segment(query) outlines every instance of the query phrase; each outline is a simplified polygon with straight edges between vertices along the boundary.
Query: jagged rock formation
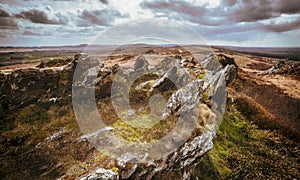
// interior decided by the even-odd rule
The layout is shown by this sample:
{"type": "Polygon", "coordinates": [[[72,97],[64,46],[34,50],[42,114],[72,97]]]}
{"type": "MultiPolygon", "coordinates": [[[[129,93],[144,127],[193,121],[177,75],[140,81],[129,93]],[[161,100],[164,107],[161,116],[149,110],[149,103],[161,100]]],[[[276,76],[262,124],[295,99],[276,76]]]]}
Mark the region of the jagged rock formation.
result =
{"type": "MultiPolygon", "coordinates": [[[[112,81],[109,77],[110,74],[117,72],[119,67],[117,64],[106,68],[102,63],[92,58],[85,55],[83,57],[79,54],[72,59],[62,60],[54,60],[54,62],[41,62],[36,68],[22,69],[16,70],[8,74],[0,73],[0,101],[8,101],[9,109],[18,109],[29,105],[34,104],[47,108],[53,104],[53,102],[59,101],[63,99],[69,101],[71,104],[71,95],[74,71],[77,64],[80,58],[84,58],[85,63],[92,67],[85,72],[82,73],[82,78],[81,85],[86,86],[91,86],[97,83],[96,90],[96,96],[103,97],[110,95],[110,85],[112,81]]],[[[76,86],[79,84],[73,84],[76,86]]]]}
{"type": "Polygon", "coordinates": [[[6,99],[9,103],[11,109],[19,108],[27,106],[31,104],[36,103],[42,106],[48,106],[52,103],[49,100],[52,98],[59,98],[68,96],[71,97],[71,88],[72,80],[74,65],[74,61],[68,64],[61,67],[53,68],[45,68],[41,69],[37,68],[24,69],[16,70],[9,74],[0,73],[1,78],[0,87],[0,100],[6,99]]]}
{"type": "MultiPolygon", "coordinates": [[[[208,65],[217,64],[218,67],[211,66],[211,70],[205,71],[210,76],[199,78],[192,78],[172,94],[163,111],[163,117],[180,117],[185,123],[189,122],[196,121],[196,128],[192,130],[192,136],[174,151],[162,159],[155,161],[147,162],[140,164],[135,162],[148,158],[148,153],[131,151],[129,150],[125,153],[121,154],[117,160],[118,175],[113,178],[118,179],[125,179],[130,178],[147,179],[156,178],[160,179],[168,175],[169,172],[179,172],[184,180],[190,177],[189,168],[198,162],[201,157],[213,147],[213,139],[216,133],[217,123],[217,119],[222,110],[226,96],[225,90],[226,86],[236,75],[237,69],[235,65],[231,63],[226,64],[223,68],[219,65],[215,56],[211,55],[199,62],[208,65]],[[192,112],[199,107],[201,112],[201,118],[188,116],[188,120],[184,118],[187,114],[192,112]],[[209,98],[213,101],[210,105],[205,104],[209,98]]],[[[173,59],[175,66],[170,67],[166,72],[161,74],[161,78],[158,78],[152,86],[147,86],[151,92],[154,89],[164,92],[172,88],[178,79],[178,68],[183,67],[187,69],[197,69],[201,70],[202,65],[193,59],[187,60],[173,59]]],[[[93,135],[84,137],[90,141],[118,148],[122,142],[118,140],[115,142],[110,142],[110,145],[103,143],[110,133],[114,131],[113,127],[94,133],[90,133],[93,135]]],[[[95,176],[95,172],[82,177],[82,179],[100,179],[106,175],[101,174],[95,176]]],[[[138,85],[136,89],[145,88],[149,82],[149,80],[138,85]]],[[[164,145],[172,146],[168,142],[164,145]]]]}
{"type": "Polygon", "coordinates": [[[266,71],[257,73],[257,75],[275,74],[285,74],[294,76],[298,79],[300,79],[300,64],[296,62],[287,62],[284,60],[280,60],[278,63],[267,70],[266,71]]]}
{"type": "MultiPolygon", "coordinates": [[[[200,60],[178,56],[174,58],[168,57],[161,61],[157,67],[150,69],[146,58],[142,56],[138,57],[134,65],[133,69],[128,69],[121,72],[123,78],[119,79],[120,88],[127,88],[126,84],[122,81],[127,78],[144,73],[155,71],[156,75],[148,76],[152,78],[138,83],[134,89],[138,92],[145,92],[151,96],[153,93],[169,91],[170,97],[163,108],[160,108],[162,111],[161,117],[166,118],[166,124],[173,121],[179,122],[179,126],[185,126],[186,122],[193,124],[191,131],[185,132],[190,136],[186,139],[181,139],[180,144],[176,138],[162,144],[165,146],[174,146],[174,144],[179,143],[178,147],[169,154],[161,159],[153,161],[145,161],[145,163],[136,163],[143,159],[147,160],[147,155],[142,152],[137,152],[128,151],[120,155],[116,160],[117,172],[110,169],[98,168],[93,171],[82,176],[81,179],[120,179],[133,178],[148,179],[153,178],[160,179],[172,172],[178,172],[182,179],[188,179],[190,175],[190,167],[196,164],[203,156],[207,152],[213,147],[213,141],[218,125],[218,119],[222,113],[223,107],[226,97],[225,89],[227,84],[231,82],[236,75],[237,69],[235,62],[231,60],[220,65],[216,56],[212,54],[205,58],[200,60]],[[199,110],[200,108],[201,114],[194,114],[199,110]],[[187,116],[190,112],[192,116],[187,116]]],[[[117,65],[106,67],[101,62],[94,58],[82,55],[76,55],[73,59],[66,62],[58,60],[54,62],[48,63],[43,62],[36,68],[17,70],[9,74],[0,73],[0,101],[8,101],[8,107],[10,110],[22,108],[34,104],[47,108],[58,102],[63,101],[71,102],[72,90],[72,86],[81,89],[91,89],[95,84],[95,95],[96,99],[103,99],[110,96],[112,84],[121,68],[117,65]],[[86,62],[77,67],[78,75],[74,76],[75,68],[78,65],[80,57],[86,62]]],[[[114,133],[119,130],[117,126],[107,127],[77,138],[77,142],[81,142],[87,140],[90,142],[105,143],[107,134],[114,133]]],[[[36,145],[36,148],[40,148],[45,145],[48,141],[54,141],[61,136],[71,132],[62,130],[45,139],[45,141],[36,145]]],[[[148,134],[160,132],[154,128],[145,133],[146,139],[148,134]]],[[[141,109],[132,112],[129,108],[127,115],[133,116],[141,109]]],[[[117,148],[122,142],[117,141],[112,143],[112,146],[117,148]]],[[[83,90],[77,92],[84,93],[91,92],[83,90]]],[[[78,99],[81,101],[88,101],[85,99],[78,99]]]]}

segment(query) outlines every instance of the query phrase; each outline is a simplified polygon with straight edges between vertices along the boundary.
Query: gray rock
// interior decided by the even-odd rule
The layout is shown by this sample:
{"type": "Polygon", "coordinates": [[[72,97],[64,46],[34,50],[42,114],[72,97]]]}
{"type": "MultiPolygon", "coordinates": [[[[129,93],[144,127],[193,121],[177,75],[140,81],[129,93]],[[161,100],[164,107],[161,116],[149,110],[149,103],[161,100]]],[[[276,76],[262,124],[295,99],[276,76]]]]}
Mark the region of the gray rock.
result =
{"type": "Polygon", "coordinates": [[[135,60],[134,67],[134,71],[137,72],[147,72],[149,69],[149,64],[145,57],[144,56],[140,56],[135,60]]]}
{"type": "Polygon", "coordinates": [[[173,66],[175,65],[175,62],[176,60],[168,56],[165,56],[167,57],[163,57],[165,58],[159,63],[157,67],[161,70],[162,73],[164,73],[168,70],[173,66]]]}
{"type": "Polygon", "coordinates": [[[219,71],[222,67],[221,65],[218,61],[215,55],[213,53],[207,56],[207,57],[200,61],[200,63],[204,66],[206,70],[211,71],[213,73],[219,71]]]}
{"type": "Polygon", "coordinates": [[[237,67],[234,65],[228,65],[226,66],[224,72],[225,70],[225,77],[226,85],[228,85],[232,80],[236,78],[237,74],[237,67]]]}
{"type": "Polygon", "coordinates": [[[174,66],[168,70],[161,79],[160,79],[151,87],[150,92],[154,91],[152,90],[157,90],[161,92],[166,91],[167,91],[174,88],[178,77],[177,76],[177,67],[174,66]]]}
{"type": "MultiPolygon", "coordinates": [[[[119,169],[118,176],[120,178],[129,178],[150,179],[154,177],[160,177],[164,174],[170,171],[180,171],[184,179],[188,179],[190,176],[190,167],[198,163],[200,158],[213,147],[213,140],[216,134],[215,120],[206,120],[210,122],[205,124],[205,131],[197,134],[194,134],[187,140],[170,154],[159,161],[155,162],[148,162],[145,164],[139,164],[134,162],[141,162],[141,160],[147,159],[146,154],[138,154],[134,152],[127,152],[117,158],[117,165],[119,169]]],[[[207,71],[208,76],[203,79],[192,80],[172,94],[164,110],[164,116],[175,116],[184,114],[192,111],[199,106],[199,103],[202,102],[204,96],[204,92],[208,92],[212,96],[216,96],[216,98],[222,97],[226,99],[226,94],[222,93],[225,91],[226,85],[232,81],[236,75],[237,70],[234,65],[227,65],[223,68],[218,69],[212,68],[212,71],[207,71]]],[[[169,86],[165,80],[169,78],[172,79],[173,77],[175,82],[178,81],[180,74],[177,67],[172,67],[152,87],[155,88],[161,88],[161,91],[168,90],[169,86]]],[[[213,115],[209,118],[217,118],[215,112],[209,111],[213,115]]],[[[169,142],[165,142],[164,145],[167,147],[169,142]]],[[[92,178],[96,178],[93,175],[92,178]]]]}
{"type": "Polygon", "coordinates": [[[135,89],[136,90],[138,91],[142,89],[148,84],[151,82],[149,81],[145,81],[147,82],[144,82],[136,86],[135,89]]]}
{"type": "Polygon", "coordinates": [[[164,111],[164,116],[175,114],[182,113],[186,111],[191,111],[193,108],[197,106],[203,93],[203,89],[204,81],[200,80],[194,80],[186,86],[180,89],[173,94],[170,98],[164,111]]]}
{"type": "Polygon", "coordinates": [[[119,179],[119,177],[118,173],[115,172],[111,170],[108,170],[103,168],[99,168],[90,173],[80,178],[80,180],[115,180],[119,179]]]}

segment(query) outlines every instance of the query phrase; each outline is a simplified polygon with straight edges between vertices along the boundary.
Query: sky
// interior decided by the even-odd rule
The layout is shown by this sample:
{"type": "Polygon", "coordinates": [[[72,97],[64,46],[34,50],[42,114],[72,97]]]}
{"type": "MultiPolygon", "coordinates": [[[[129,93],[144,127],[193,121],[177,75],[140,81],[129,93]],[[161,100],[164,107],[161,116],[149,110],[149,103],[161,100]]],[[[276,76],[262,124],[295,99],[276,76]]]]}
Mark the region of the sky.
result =
{"type": "Polygon", "coordinates": [[[134,39],[145,37],[151,37],[167,40],[159,42],[173,42],[185,44],[201,44],[258,47],[300,47],[300,0],[42,0],[0,0],[0,46],[46,46],[92,44],[119,44],[130,42],[134,39]]]}

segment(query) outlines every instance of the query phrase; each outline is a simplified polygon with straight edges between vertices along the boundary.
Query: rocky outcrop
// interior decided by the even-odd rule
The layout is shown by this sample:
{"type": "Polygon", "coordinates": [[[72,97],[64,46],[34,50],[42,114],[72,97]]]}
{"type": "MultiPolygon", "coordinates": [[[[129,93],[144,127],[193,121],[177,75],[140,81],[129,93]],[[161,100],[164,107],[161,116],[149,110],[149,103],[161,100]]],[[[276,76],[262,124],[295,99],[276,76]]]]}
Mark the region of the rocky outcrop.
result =
{"type": "Polygon", "coordinates": [[[60,67],[66,65],[72,61],[73,61],[73,58],[64,59],[60,59],[58,58],[53,60],[47,61],[43,61],[37,66],[38,68],[53,67],[60,67]]]}
{"type": "MultiPolygon", "coordinates": [[[[71,96],[74,72],[80,58],[85,62],[80,64],[86,64],[92,67],[81,73],[81,81],[76,82],[80,84],[73,84],[76,86],[82,85],[89,86],[96,84],[96,93],[100,98],[110,94],[110,85],[112,81],[109,76],[109,75],[118,71],[119,66],[115,65],[110,67],[106,67],[100,62],[86,55],[76,54],[73,59],[59,60],[54,60],[54,62],[43,62],[35,68],[23,69],[18,69],[10,73],[6,74],[0,72],[0,101],[7,101],[8,103],[9,109],[18,109],[29,105],[34,104],[47,108],[53,104],[62,100],[65,100],[71,103],[71,96]]],[[[81,66],[76,71],[83,71],[85,67],[81,66]]]]}
{"type": "Polygon", "coordinates": [[[221,67],[226,67],[228,65],[233,65],[237,68],[238,67],[233,58],[226,56],[223,54],[218,54],[217,56],[219,63],[223,66],[221,67]]]}
{"type": "MultiPolygon", "coordinates": [[[[163,108],[161,116],[167,120],[166,124],[178,123],[176,127],[185,128],[182,132],[175,128],[174,134],[179,137],[167,139],[157,146],[172,149],[168,154],[160,159],[147,161],[150,155],[141,151],[130,151],[136,144],[126,150],[115,159],[115,169],[99,167],[81,177],[83,179],[160,179],[172,172],[178,172],[180,179],[188,179],[190,175],[190,170],[213,146],[213,142],[218,126],[218,122],[226,97],[225,87],[236,77],[237,67],[230,61],[225,64],[220,65],[216,56],[212,55],[200,60],[194,58],[174,57],[176,58],[167,57],[156,67],[149,69],[149,64],[145,57],[141,56],[136,59],[133,69],[128,69],[121,71],[118,65],[106,67],[99,61],[92,57],[77,55],[70,61],[51,64],[43,64],[36,68],[16,70],[9,74],[0,73],[0,100],[7,100],[10,109],[21,108],[33,104],[48,107],[63,100],[71,101],[72,88],[80,89],[74,93],[95,93],[96,98],[103,99],[111,95],[111,88],[113,81],[121,84],[120,88],[128,86],[123,81],[140,73],[159,72],[152,76],[147,76],[155,79],[147,79],[137,85],[134,89],[138,91],[142,89],[146,91],[165,92],[174,88],[170,97],[163,108]],[[86,63],[78,62],[81,57],[86,63]],[[78,73],[74,75],[76,65],[78,73]],[[117,76],[119,72],[123,76],[117,76]],[[91,91],[95,85],[95,91],[91,91]],[[185,134],[189,137],[184,139],[185,134]],[[201,113],[197,113],[199,109],[201,113]]],[[[120,147],[123,141],[108,142],[107,136],[118,128],[108,126],[77,138],[76,142],[88,141],[104,145],[109,145],[116,149],[120,147]]],[[[46,148],[47,144],[70,133],[69,131],[63,130],[50,136],[36,146],[37,149],[46,148]]],[[[129,109],[127,115],[131,116],[137,112],[129,109]]],[[[87,101],[85,98],[78,101],[87,101]]]]}
{"type": "MultiPolygon", "coordinates": [[[[226,96],[225,88],[227,84],[231,82],[236,75],[237,69],[233,64],[227,64],[223,67],[219,64],[216,56],[211,55],[201,61],[211,68],[205,72],[209,76],[202,78],[191,78],[189,82],[174,92],[169,99],[163,111],[163,117],[171,119],[167,117],[174,117],[181,128],[187,124],[197,123],[190,131],[191,136],[187,139],[171,153],[159,160],[149,161],[143,161],[148,158],[149,154],[141,152],[130,150],[118,155],[117,162],[118,175],[114,179],[129,179],[133,178],[138,179],[160,179],[167,176],[171,172],[177,172],[181,175],[180,179],[188,179],[190,176],[190,170],[191,166],[197,164],[204,154],[210,150],[213,146],[213,142],[218,126],[218,119],[222,113],[225,104],[226,96]],[[201,113],[199,118],[195,112],[199,107],[201,113]],[[207,100],[213,101],[209,106],[207,100]]],[[[200,69],[201,64],[198,63],[193,59],[183,61],[189,65],[179,65],[170,67],[161,77],[157,79],[150,89],[155,89],[163,92],[168,90],[172,86],[172,81],[176,82],[178,79],[178,68],[200,69]]],[[[117,148],[123,141],[110,142],[110,144],[105,144],[104,142],[108,134],[112,133],[113,128],[90,133],[94,136],[85,136],[88,140],[117,148]]],[[[165,141],[164,146],[172,146],[172,143],[179,143],[176,138],[169,142],[165,141]]],[[[142,83],[138,85],[137,89],[143,88],[150,82],[146,80],[145,84],[142,83]],[[144,87],[138,87],[142,84],[144,87]]],[[[94,177],[94,171],[92,173],[84,176],[84,178],[90,175],[94,177]]],[[[179,132],[175,134],[181,134],[179,132]]]]}
{"type": "Polygon", "coordinates": [[[267,70],[266,71],[257,73],[257,75],[275,74],[284,74],[291,75],[296,77],[296,79],[300,79],[300,63],[294,62],[288,62],[284,60],[280,60],[278,63],[267,70]]]}
{"type": "Polygon", "coordinates": [[[10,74],[2,74],[4,80],[0,86],[0,95],[1,99],[8,99],[11,109],[24,107],[34,103],[47,106],[49,103],[50,105],[49,99],[56,97],[62,97],[62,95],[66,96],[71,94],[71,87],[72,71],[64,69],[44,69],[33,68],[29,69],[22,69],[14,71],[10,74]]]}
{"type": "Polygon", "coordinates": [[[156,69],[157,70],[164,75],[152,86],[150,91],[157,90],[161,92],[164,91],[169,90],[175,87],[180,88],[186,85],[191,82],[192,78],[197,79],[201,79],[205,76],[205,72],[203,66],[193,58],[182,58],[182,57],[178,55],[174,59],[170,57],[166,57],[161,61],[156,69]]]}

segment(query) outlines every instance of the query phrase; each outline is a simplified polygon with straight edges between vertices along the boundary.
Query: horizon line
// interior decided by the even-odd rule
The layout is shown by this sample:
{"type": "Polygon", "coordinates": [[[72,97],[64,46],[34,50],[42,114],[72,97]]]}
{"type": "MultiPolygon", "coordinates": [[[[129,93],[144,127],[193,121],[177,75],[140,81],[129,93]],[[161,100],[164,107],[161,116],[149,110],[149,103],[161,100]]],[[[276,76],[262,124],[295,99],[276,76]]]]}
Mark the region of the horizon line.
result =
{"type": "Polygon", "coordinates": [[[47,48],[66,47],[78,47],[97,46],[117,46],[136,45],[166,45],[171,46],[169,45],[176,46],[201,46],[220,47],[228,47],[249,48],[300,48],[300,44],[299,46],[243,46],[233,45],[229,45],[223,44],[225,45],[213,44],[176,44],[168,43],[162,44],[156,43],[158,44],[152,43],[136,43],[130,44],[132,43],[126,44],[121,44],[123,45],[117,44],[90,44],[85,43],[81,44],[77,44],[55,45],[51,45],[33,46],[22,46],[4,45],[0,45],[0,48],[47,48]]]}

